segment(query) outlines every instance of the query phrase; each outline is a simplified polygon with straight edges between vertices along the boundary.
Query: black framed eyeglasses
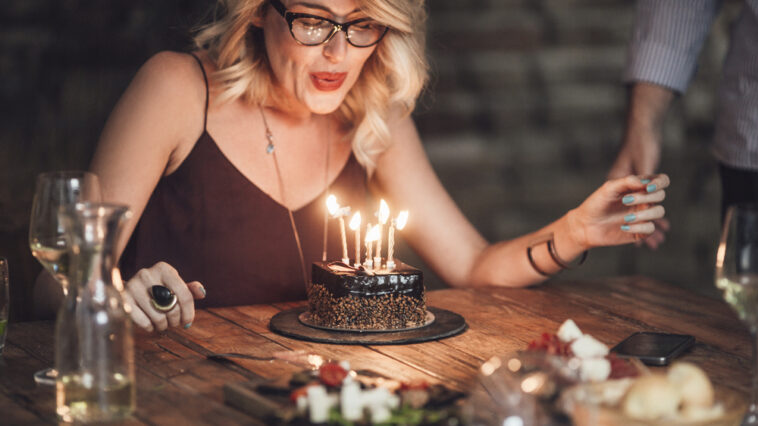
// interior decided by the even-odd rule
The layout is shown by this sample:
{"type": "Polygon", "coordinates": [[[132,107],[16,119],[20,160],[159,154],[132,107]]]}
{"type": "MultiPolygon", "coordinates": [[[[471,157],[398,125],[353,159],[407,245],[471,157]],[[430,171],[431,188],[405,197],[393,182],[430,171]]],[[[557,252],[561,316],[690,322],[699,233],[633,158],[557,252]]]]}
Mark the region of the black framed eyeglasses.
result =
{"type": "Polygon", "coordinates": [[[320,16],[288,11],[280,0],[269,0],[269,2],[287,22],[292,36],[300,44],[307,46],[317,46],[328,42],[340,31],[345,32],[347,42],[353,46],[361,48],[373,46],[379,42],[388,31],[388,27],[377,22],[370,18],[364,18],[342,23],[337,22],[320,16]]]}

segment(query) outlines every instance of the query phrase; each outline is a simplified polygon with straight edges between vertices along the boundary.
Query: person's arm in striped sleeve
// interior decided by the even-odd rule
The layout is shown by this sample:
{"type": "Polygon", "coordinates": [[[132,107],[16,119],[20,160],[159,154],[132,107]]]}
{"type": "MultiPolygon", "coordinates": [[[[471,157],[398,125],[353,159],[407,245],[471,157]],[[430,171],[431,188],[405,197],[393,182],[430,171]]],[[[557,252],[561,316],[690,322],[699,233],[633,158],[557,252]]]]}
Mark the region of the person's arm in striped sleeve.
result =
{"type": "MultiPolygon", "coordinates": [[[[720,4],[718,0],[638,0],[633,36],[629,48],[627,65],[623,80],[630,85],[626,126],[622,147],[609,173],[609,179],[631,174],[650,175],[656,171],[661,156],[662,130],[663,120],[675,95],[685,91],[694,73],[699,54],[720,4]]],[[[659,229],[645,240],[648,246],[655,249],[664,239],[663,231],[668,230],[668,223],[658,223],[659,229]]]]}

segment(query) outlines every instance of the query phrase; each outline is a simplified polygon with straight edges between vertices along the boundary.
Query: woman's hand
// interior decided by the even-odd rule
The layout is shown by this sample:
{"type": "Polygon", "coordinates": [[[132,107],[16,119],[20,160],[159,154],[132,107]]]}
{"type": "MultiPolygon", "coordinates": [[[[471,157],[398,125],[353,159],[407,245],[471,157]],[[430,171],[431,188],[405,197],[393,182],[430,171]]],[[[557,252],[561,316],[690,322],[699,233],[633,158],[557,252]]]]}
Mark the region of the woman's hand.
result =
{"type": "Polygon", "coordinates": [[[569,213],[568,219],[573,238],[580,246],[586,247],[611,246],[629,243],[653,235],[660,243],[663,238],[663,232],[668,228],[664,218],[665,210],[659,203],[665,199],[665,189],[670,183],[668,176],[663,173],[647,178],[633,175],[608,181],[586,199],[580,206],[569,213]]]}
{"type": "Polygon", "coordinates": [[[193,323],[195,311],[194,299],[205,299],[205,288],[197,281],[185,283],[174,268],[165,262],[158,262],[152,267],[139,270],[136,275],[127,282],[125,294],[126,301],[132,308],[131,316],[134,323],[140,327],[150,332],[156,329],[161,332],[169,327],[183,326],[187,328],[193,323]],[[151,304],[151,288],[155,285],[162,285],[170,289],[177,296],[177,304],[167,312],[158,311],[151,304]]]}

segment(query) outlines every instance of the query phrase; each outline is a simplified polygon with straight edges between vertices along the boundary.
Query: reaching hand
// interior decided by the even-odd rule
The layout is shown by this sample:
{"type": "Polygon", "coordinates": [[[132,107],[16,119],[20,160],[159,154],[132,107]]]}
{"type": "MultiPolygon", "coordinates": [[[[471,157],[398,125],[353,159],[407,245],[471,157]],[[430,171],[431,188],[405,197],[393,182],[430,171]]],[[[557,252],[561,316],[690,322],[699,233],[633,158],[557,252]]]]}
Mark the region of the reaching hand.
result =
{"type": "MultiPolygon", "coordinates": [[[[644,176],[652,176],[659,163],[661,149],[660,144],[660,132],[655,130],[643,129],[639,126],[629,130],[626,140],[616,160],[609,173],[609,179],[617,178],[633,174],[644,176]]],[[[667,219],[655,220],[656,229],[642,240],[634,242],[639,246],[644,242],[649,248],[656,249],[665,239],[665,232],[671,228],[667,219]]]]}
{"type": "MultiPolygon", "coordinates": [[[[608,175],[609,179],[615,179],[630,175],[651,176],[656,172],[660,161],[662,140],[662,125],[667,110],[674,96],[674,92],[666,87],[644,82],[638,82],[632,87],[627,120],[627,126],[622,147],[608,175]]],[[[655,221],[655,231],[644,238],[644,243],[654,250],[665,239],[664,232],[670,228],[668,220],[663,219],[655,221]]],[[[634,243],[639,246],[643,243],[643,239],[634,243]]]]}
{"type": "Polygon", "coordinates": [[[575,238],[587,247],[610,246],[630,243],[655,234],[665,213],[663,206],[659,205],[665,198],[665,189],[670,183],[668,176],[662,173],[651,178],[646,178],[632,175],[622,178],[609,180],[591,195],[577,208],[569,213],[569,225],[574,231],[575,238]]]}
{"type": "Polygon", "coordinates": [[[202,285],[196,281],[185,283],[174,268],[165,262],[159,262],[149,268],[142,269],[126,283],[125,300],[132,307],[131,316],[134,323],[138,326],[150,332],[156,329],[162,331],[169,327],[176,327],[183,325],[186,329],[193,322],[195,312],[194,299],[204,299],[205,291],[202,285]],[[167,287],[176,295],[178,303],[174,307],[166,312],[159,311],[151,303],[151,288],[155,285],[161,285],[167,287]]]}
{"type": "Polygon", "coordinates": [[[634,174],[644,176],[649,176],[653,174],[659,165],[661,150],[661,135],[659,130],[649,128],[640,126],[629,129],[623,145],[615,161],[608,174],[608,179],[614,179],[634,174]]]}

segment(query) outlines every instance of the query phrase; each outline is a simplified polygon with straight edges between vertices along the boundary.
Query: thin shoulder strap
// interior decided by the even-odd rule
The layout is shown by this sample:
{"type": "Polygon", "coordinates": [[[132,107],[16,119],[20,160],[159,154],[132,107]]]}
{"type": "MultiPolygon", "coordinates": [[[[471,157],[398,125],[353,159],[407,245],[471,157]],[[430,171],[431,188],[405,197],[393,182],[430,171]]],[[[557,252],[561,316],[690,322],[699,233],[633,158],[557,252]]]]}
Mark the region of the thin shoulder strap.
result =
{"type": "Polygon", "coordinates": [[[206,131],[208,109],[209,103],[209,87],[207,75],[201,60],[193,53],[189,53],[197,62],[202,72],[205,84],[206,93],[205,102],[204,114],[203,121],[203,130],[206,131]]]}

